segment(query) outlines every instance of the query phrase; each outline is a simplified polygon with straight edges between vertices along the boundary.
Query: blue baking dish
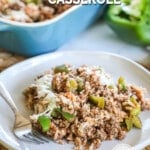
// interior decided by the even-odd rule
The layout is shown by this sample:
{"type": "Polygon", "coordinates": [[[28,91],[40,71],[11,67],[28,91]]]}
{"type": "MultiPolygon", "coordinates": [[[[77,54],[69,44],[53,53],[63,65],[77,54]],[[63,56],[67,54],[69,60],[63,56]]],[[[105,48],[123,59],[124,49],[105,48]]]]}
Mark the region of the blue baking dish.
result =
{"type": "Polygon", "coordinates": [[[63,13],[52,19],[44,22],[34,23],[24,23],[16,22],[0,18],[0,48],[3,48],[11,52],[22,55],[27,56],[33,56],[56,50],[59,47],[70,39],[78,34],[85,29],[92,23],[101,15],[103,11],[104,5],[96,5],[92,4],[94,5],[82,5],[74,6],[63,13]]]}

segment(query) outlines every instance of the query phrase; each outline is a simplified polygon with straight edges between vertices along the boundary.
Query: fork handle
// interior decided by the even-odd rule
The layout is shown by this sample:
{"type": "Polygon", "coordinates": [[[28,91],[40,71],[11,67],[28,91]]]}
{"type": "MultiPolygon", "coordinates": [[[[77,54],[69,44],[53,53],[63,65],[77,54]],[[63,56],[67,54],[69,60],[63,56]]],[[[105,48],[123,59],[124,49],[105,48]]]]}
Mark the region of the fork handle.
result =
{"type": "Polygon", "coordinates": [[[10,107],[14,113],[16,115],[18,111],[18,110],[11,96],[8,91],[5,87],[3,83],[1,81],[0,83],[0,95],[10,107]]]}

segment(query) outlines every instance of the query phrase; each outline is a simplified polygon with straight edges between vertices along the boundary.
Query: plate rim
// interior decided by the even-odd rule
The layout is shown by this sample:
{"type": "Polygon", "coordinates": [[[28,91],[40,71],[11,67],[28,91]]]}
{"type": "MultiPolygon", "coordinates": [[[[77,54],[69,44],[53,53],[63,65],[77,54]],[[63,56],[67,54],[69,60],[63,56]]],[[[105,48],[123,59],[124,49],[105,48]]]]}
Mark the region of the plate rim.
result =
{"type": "Polygon", "coordinates": [[[143,71],[145,71],[143,72],[150,76],[150,71],[149,71],[140,64],[126,57],[119,54],[108,52],[95,50],[93,51],[81,51],[77,50],[79,51],[57,51],[49,53],[36,56],[29,58],[27,58],[27,59],[20,62],[9,67],[0,73],[0,79],[4,77],[3,76],[15,68],[17,69],[18,68],[22,66],[26,66],[24,65],[30,62],[35,61],[37,60],[39,64],[39,60],[41,60],[39,59],[44,60],[44,58],[50,58],[50,56],[64,55],[65,54],[77,55],[81,54],[80,55],[86,54],[85,53],[89,55],[91,54],[106,55],[116,57],[128,62],[134,65],[135,66],[139,69],[143,71]]]}

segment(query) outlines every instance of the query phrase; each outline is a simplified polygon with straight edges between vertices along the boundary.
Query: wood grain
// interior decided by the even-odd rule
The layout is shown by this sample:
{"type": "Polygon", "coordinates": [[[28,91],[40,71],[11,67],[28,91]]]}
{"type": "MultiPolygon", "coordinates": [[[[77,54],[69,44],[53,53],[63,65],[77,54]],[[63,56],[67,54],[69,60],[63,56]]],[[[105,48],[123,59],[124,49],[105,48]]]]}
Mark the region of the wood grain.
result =
{"type": "Polygon", "coordinates": [[[20,56],[6,52],[1,49],[0,50],[0,71],[2,71],[12,65],[17,63],[18,62],[19,62],[25,59],[26,58],[24,58],[21,56],[20,56]]]}
{"type": "Polygon", "coordinates": [[[144,150],[150,150],[150,145],[146,147],[145,148],[144,150]]]}
{"type": "Polygon", "coordinates": [[[0,150],[8,150],[8,149],[4,147],[4,146],[0,144],[0,150]]]}
{"type": "Polygon", "coordinates": [[[150,71],[150,64],[146,64],[139,62],[138,63],[140,64],[150,71]]]}

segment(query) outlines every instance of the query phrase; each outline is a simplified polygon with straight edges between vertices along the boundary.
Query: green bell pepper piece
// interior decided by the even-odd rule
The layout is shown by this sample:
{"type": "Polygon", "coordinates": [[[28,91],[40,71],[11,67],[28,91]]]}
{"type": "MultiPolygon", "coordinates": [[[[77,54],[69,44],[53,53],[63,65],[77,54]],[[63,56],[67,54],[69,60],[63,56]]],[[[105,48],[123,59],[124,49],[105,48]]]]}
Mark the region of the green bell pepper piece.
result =
{"type": "Polygon", "coordinates": [[[95,95],[90,95],[89,98],[88,98],[91,103],[97,105],[100,109],[104,109],[105,105],[105,101],[104,97],[94,96],[95,95]]]}
{"type": "Polygon", "coordinates": [[[125,81],[126,80],[122,77],[121,76],[118,80],[118,84],[120,87],[122,91],[126,91],[127,89],[125,81]]]}
{"type": "Polygon", "coordinates": [[[111,28],[124,40],[137,45],[141,45],[145,46],[150,45],[150,5],[150,1],[148,0],[122,0],[122,4],[120,5],[111,5],[108,9],[106,16],[106,21],[111,28]]]}
{"type": "Polygon", "coordinates": [[[57,108],[54,110],[57,114],[58,111],[62,116],[62,117],[68,121],[72,121],[75,117],[75,115],[73,114],[71,114],[62,110],[61,108],[57,108]]]}
{"type": "Polygon", "coordinates": [[[51,121],[49,117],[42,115],[44,116],[39,116],[38,119],[39,124],[41,125],[42,129],[43,132],[47,132],[50,128],[51,124],[51,121]]]}
{"type": "Polygon", "coordinates": [[[54,68],[54,73],[60,73],[64,72],[68,73],[69,72],[69,68],[64,64],[63,65],[57,66],[54,68]]]}

